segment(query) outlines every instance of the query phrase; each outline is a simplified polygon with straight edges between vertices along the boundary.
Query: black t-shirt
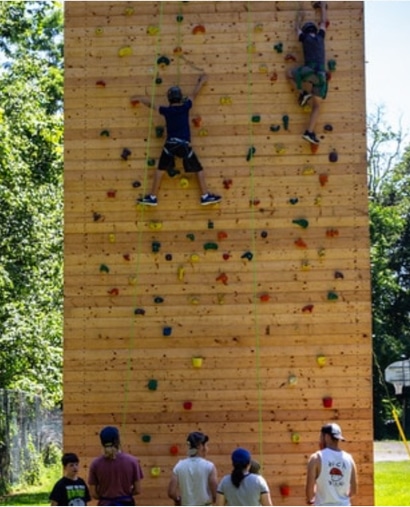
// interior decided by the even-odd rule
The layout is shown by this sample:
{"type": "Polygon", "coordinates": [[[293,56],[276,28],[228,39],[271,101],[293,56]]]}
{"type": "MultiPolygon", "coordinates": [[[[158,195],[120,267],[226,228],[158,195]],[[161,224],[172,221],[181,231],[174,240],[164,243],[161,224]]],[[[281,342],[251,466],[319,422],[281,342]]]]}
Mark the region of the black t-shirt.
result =
{"type": "Polygon", "coordinates": [[[88,488],[84,480],[80,478],[74,480],[64,477],[55,483],[49,497],[50,501],[54,501],[60,506],[85,506],[91,499],[88,488]]]}
{"type": "Polygon", "coordinates": [[[320,29],[317,34],[307,34],[301,33],[298,40],[302,43],[305,63],[305,65],[309,66],[313,68],[317,71],[321,71],[325,70],[325,45],[324,41],[325,37],[325,31],[322,29],[320,29]]]}

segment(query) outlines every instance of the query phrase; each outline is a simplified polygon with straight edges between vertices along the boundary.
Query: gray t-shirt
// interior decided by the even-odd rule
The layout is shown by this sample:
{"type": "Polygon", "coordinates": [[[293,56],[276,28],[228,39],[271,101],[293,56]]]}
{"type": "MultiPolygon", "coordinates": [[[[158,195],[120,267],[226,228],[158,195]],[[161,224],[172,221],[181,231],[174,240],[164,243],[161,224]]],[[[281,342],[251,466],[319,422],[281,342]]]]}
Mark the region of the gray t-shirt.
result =
{"type": "Polygon", "coordinates": [[[181,504],[190,506],[210,505],[213,501],[211,492],[209,489],[209,477],[214,468],[213,463],[201,457],[188,457],[178,462],[175,466],[173,470],[178,479],[178,484],[181,495],[181,504]]]}
{"type": "Polygon", "coordinates": [[[240,484],[239,488],[236,488],[231,481],[231,476],[229,475],[224,476],[217,488],[217,492],[224,495],[226,504],[230,506],[254,506],[261,505],[260,498],[262,494],[269,493],[269,488],[264,478],[259,475],[250,473],[244,477],[240,484]]]}

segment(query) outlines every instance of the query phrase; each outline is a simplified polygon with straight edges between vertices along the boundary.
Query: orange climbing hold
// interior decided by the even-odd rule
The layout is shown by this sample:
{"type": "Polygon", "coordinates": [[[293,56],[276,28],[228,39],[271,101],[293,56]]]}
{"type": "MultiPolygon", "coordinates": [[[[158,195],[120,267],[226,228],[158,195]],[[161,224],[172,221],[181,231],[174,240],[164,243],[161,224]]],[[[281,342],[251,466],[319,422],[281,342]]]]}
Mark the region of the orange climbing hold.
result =
{"type": "Polygon", "coordinates": [[[225,273],[221,273],[216,279],[216,281],[220,281],[225,285],[229,284],[228,283],[228,277],[225,273]]]}
{"type": "Polygon", "coordinates": [[[324,173],[323,173],[319,175],[319,181],[321,186],[324,187],[328,182],[328,175],[324,173]]]}
{"type": "Polygon", "coordinates": [[[194,35],[201,34],[205,34],[206,32],[205,26],[203,25],[197,25],[193,28],[192,33],[194,35]]]}
{"type": "Polygon", "coordinates": [[[305,249],[307,248],[307,244],[305,242],[302,238],[298,238],[294,243],[297,247],[305,249]]]}

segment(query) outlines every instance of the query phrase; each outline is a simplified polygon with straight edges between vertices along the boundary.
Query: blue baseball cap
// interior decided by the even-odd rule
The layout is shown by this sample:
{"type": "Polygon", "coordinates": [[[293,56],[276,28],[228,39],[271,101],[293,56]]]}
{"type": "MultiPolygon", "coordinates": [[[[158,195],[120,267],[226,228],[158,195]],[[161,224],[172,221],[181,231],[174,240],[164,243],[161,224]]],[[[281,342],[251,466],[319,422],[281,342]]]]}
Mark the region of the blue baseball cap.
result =
{"type": "Polygon", "coordinates": [[[251,455],[249,451],[243,448],[237,448],[232,454],[231,458],[233,464],[246,466],[247,465],[251,462],[251,455]]]}
{"type": "Polygon", "coordinates": [[[100,437],[101,443],[104,446],[112,445],[113,446],[117,446],[119,443],[119,432],[118,428],[111,426],[107,426],[102,429],[100,433],[100,437]]]}

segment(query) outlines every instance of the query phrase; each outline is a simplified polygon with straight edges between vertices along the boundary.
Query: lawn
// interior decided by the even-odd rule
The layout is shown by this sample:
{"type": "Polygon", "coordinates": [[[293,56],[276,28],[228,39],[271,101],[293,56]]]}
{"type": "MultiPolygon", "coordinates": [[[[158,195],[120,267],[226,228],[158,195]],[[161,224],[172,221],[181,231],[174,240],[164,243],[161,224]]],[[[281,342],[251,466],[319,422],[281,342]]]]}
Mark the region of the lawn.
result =
{"type": "MultiPolygon", "coordinates": [[[[375,506],[410,506],[410,489],[408,486],[408,478],[410,475],[410,460],[405,461],[393,462],[379,462],[375,463],[375,506]]],[[[34,487],[28,488],[23,491],[16,490],[10,495],[0,499],[0,505],[13,506],[50,505],[48,498],[49,493],[53,485],[58,478],[60,471],[54,469],[42,479],[42,484],[34,487]]]]}

